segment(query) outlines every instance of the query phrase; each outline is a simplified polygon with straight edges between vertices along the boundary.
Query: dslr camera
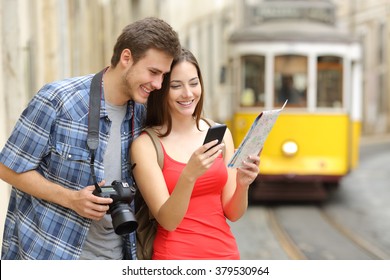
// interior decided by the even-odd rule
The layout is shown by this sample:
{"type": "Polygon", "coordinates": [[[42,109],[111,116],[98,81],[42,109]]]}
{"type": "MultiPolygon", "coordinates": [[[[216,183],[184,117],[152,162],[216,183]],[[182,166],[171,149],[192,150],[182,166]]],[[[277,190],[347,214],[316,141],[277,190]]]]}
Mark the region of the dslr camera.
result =
{"type": "Polygon", "coordinates": [[[133,201],[136,189],[132,186],[130,186],[127,182],[117,181],[116,180],[112,182],[111,186],[104,186],[99,189],[95,189],[93,193],[96,196],[106,198],[112,198],[113,202],[109,206],[108,214],[111,214],[112,221],[115,233],[119,235],[127,234],[132,232],[136,229],[138,225],[136,219],[132,210],[130,207],[130,203],[133,201]]]}

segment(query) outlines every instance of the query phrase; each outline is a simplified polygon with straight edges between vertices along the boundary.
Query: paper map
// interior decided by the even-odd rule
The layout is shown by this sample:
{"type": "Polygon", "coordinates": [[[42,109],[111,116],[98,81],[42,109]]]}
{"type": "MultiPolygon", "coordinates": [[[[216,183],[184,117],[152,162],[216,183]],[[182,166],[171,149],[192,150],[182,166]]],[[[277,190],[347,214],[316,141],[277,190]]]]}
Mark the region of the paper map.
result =
{"type": "Polygon", "coordinates": [[[238,148],[232,157],[228,164],[228,167],[233,168],[237,168],[241,167],[243,161],[248,160],[248,156],[254,154],[258,155],[263,147],[264,143],[266,139],[273,127],[279,114],[284,108],[288,101],[287,99],[281,109],[272,110],[264,111],[258,115],[238,148]]]}

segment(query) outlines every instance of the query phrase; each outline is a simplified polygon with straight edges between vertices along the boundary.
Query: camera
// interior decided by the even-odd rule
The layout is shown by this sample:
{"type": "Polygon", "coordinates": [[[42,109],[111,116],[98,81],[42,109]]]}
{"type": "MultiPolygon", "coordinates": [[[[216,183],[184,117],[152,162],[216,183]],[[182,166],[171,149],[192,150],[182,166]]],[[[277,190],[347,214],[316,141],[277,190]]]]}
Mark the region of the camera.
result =
{"type": "Polygon", "coordinates": [[[115,233],[119,235],[127,234],[132,232],[136,229],[138,225],[132,209],[130,208],[130,204],[133,200],[135,193],[135,188],[131,186],[126,182],[118,181],[113,181],[111,186],[104,186],[99,189],[95,189],[93,193],[95,196],[107,198],[112,198],[113,202],[109,206],[108,214],[111,214],[112,221],[115,233]]]}

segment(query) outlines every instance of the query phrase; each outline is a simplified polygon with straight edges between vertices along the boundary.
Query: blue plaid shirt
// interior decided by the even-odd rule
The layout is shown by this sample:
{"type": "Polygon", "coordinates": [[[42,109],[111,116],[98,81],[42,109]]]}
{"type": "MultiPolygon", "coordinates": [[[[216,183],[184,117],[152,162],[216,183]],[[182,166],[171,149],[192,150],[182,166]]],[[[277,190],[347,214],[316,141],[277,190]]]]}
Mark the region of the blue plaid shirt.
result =
{"type": "MultiPolygon", "coordinates": [[[[90,171],[90,154],[87,144],[88,119],[90,86],[93,75],[88,75],[55,82],[45,85],[34,97],[22,114],[5,146],[0,154],[0,162],[18,173],[35,170],[49,180],[69,189],[78,190],[93,184],[90,171]]],[[[32,196],[12,187],[10,201],[5,224],[2,251],[2,259],[78,259],[80,255],[91,221],[80,216],[74,211],[61,206],[32,196]]],[[[121,149],[122,179],[131,184],[132,179],[129,175],[128,168],[128,151],[131,141],[140,134],[143,122],[145,106],[130,101],[128,105],[126,115],[121,128],[121,149]]],[[[105,102],[103,96],[101,102],[99,146],[96,153],[95,164],[96,177],[99,182],[104,178],[103,155],[107,145],[110,124],[105,107],[105,102]]],[[[126,258],[136,258],[135,234],[124,235],[125,243],[124,251],[126,258]]]]}

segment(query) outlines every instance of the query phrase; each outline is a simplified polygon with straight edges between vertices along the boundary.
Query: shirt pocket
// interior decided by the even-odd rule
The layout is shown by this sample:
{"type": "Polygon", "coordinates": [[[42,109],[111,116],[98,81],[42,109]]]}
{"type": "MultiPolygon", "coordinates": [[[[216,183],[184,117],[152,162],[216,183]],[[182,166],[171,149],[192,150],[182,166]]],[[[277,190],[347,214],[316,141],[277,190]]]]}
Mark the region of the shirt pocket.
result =
{"type": "Polygon", "coordinates": [[[55,147],[57,155],[58,154],[64,160],[75,161],[84,162],[88,162],[89,160],[90,154],[89,150],[79,147],[70,145],[65,143],[57,142],[55,147]]]}
{"type": "Polygon", "coordinates": [[[91,184],[90,165],[90,155],[88,149],[73,145],[61,142],[57,142],[52,148],[53,149],[50,156],[50,160],[47,161],[47,176],[61,183],[61,184],[73,189],[79,189],[81,185],[83,187],[91,184]]]}

